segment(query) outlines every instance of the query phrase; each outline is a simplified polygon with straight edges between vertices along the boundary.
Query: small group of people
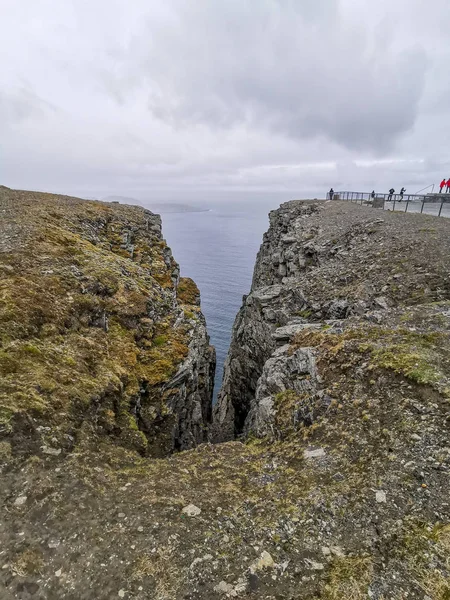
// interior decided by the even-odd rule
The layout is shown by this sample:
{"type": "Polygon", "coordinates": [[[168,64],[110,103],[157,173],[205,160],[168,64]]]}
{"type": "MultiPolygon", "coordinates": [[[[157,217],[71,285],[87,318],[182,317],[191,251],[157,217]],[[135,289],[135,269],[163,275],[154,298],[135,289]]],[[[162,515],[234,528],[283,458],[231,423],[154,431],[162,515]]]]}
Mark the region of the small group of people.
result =
{"type": "Polygon", "coordinates": [[[447,189],[443,192],[446,193],[450,193],[450,177],[448,180],[444,179],[441,181],[440,186],[440,192],[438,193],[442,193],[445,187],[447,189]]]}
{"type": "MultiPolygon", "coordinates": [[[[392,187],[389,191],[388,199],[389,203],[393,198],[395,194],[395,189],[393,188],[392,187]]],[[[400,198],[397,200],[400,202],[403,200],[404,194],[406,190],[406,188],[402,187],[399,194],[400,198]]]]}

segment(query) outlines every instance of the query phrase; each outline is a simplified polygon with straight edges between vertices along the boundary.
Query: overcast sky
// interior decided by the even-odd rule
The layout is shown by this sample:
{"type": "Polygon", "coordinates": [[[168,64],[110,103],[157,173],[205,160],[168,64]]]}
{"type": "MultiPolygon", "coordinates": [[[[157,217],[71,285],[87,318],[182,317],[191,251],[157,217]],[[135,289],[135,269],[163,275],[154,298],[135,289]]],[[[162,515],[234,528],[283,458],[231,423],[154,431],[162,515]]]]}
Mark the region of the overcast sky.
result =
{"type": "Polygon", "coordinates": [[[450,175],[450,0],[0,0],[0,183],[13,187],[100,197],[110,194],[125,194],[140,198],[181,199],[236,192],[284,192],[291,197],[320,196],[329,188],[363,190],[407,187],[410,193],[450,175]]]}

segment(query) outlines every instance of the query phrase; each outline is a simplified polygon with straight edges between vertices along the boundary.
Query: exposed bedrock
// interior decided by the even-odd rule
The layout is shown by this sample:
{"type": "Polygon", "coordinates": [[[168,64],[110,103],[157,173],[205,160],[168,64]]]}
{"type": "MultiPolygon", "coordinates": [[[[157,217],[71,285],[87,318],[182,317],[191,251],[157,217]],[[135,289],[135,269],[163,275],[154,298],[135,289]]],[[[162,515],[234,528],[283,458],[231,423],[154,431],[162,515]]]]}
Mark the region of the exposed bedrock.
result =
{"type": "Polygon", "coordinates": [[[216,440],[225,440],[249,434],[264,435],[272,428],[277,394],[293,389],[300,395],[308,387],[310,404],[312,391],[317,411],[329,401],[315,364],[318,348],[306,347],[293,352],[293,342],[313,330],[341,334],[349,327],[387,327],[396,314],[400,320],[402,312],[421,306],[426,310],[434,303],[448,299],[450,295],[448,222],[430,217],[389,213],[341,202],[294,201],[285,204],[270,213],[270,224],[257,257],[250,294],[245,297],[234,324],[231,344],[224,370],[223,382],[214,414],[214,435],[216,440]]]}

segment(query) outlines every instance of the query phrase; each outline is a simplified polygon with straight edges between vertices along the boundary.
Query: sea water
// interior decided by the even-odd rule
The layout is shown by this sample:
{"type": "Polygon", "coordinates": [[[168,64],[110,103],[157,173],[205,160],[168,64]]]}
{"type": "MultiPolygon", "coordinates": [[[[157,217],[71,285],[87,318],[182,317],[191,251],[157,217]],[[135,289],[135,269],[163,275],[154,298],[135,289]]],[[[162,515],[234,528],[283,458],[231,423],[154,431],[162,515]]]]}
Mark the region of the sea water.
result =
{"type": "MultiPolygon", "coordinates": [[[[191,277],[199,287],[201,294],[201,305],[207,321],[208,331],[217,353],[217,364],[215,384],[215,399],[220,387],[226,355],[229,347],[233,322],[242,303],[242,296],[249,293],[256,256],[264,233],[268,227],[268,212],[279,207],[280,199],[266,198],[249,201],[210,202],[195,203],[201,208],[210,209],[203,212],[189,212],[169,214],[162,214],[163,234],[173,252],[174,257],[181,267],[181,276],[191,277]]],[[[282,201],[290,199],[286,196],[282,201]]]]}

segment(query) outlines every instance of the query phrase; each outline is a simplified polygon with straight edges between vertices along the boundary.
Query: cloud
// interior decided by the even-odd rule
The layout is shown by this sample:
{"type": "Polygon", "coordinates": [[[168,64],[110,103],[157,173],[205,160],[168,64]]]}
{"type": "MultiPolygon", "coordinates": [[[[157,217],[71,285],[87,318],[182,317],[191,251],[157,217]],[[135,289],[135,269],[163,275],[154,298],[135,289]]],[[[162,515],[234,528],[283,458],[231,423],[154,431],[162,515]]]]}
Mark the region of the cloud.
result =
{"type": "Polygon", "coordinates": [[[5,9],[0,28],[0,52],[9,58],[0,65],[1,176],[6,184],[100,195],[115,193],[134,195],[182,190],[279,189],[314,192],[330,185],[366,188],[389,185],[394,178],[419,186],[449,167],[450,154],[443,133],[450,125],[448,60],[450,53],[448,44],[449,2],[435,0],[432,11],[419,0],[362,0],[356,4],[353,0],[228,0],[224,3],[213,0],[137,0],[133,2],[97,0],[63,3],[2,0],[5,9]]]}

